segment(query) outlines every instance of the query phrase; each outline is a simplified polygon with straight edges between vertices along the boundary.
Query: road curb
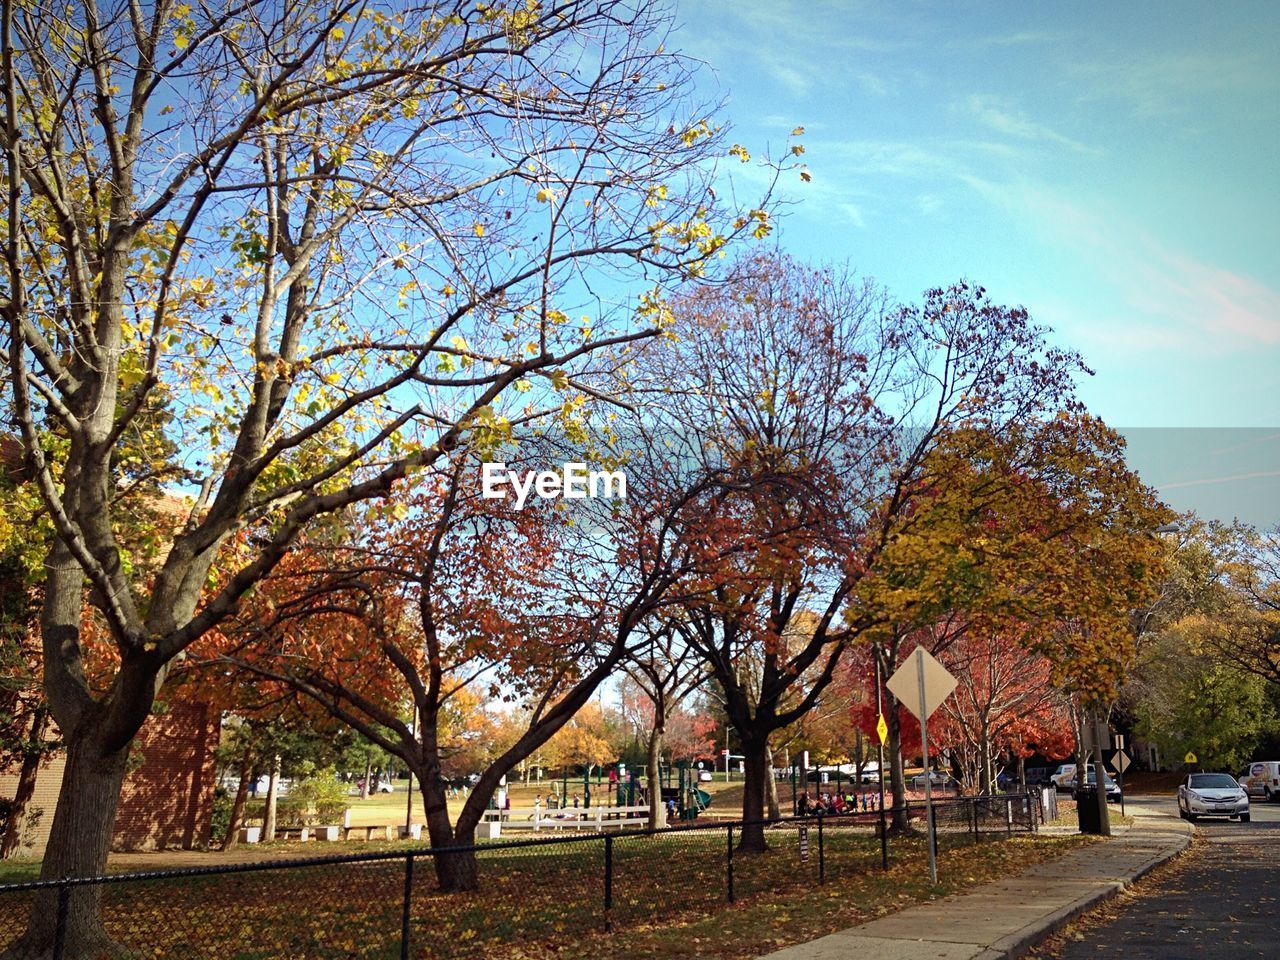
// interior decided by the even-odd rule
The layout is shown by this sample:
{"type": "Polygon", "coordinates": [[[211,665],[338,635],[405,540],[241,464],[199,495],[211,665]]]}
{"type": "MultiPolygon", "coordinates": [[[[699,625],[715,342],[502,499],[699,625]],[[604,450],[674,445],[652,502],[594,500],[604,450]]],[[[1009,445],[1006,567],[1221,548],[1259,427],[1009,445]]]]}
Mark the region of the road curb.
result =
{"type": "Polygon", "coordinates": [[[1079,917],[1114,897],[1144,877],[1156,868],[1170,861],[1190,848],[1194,835],[1194,828],[1187,824],[1185,832],[1170,842],[1168,847],[1134,869],[1130,875],[1099,887],[1031,926],[993,942],[987,949],[972,960],[1017,960],[1079,917]]]}

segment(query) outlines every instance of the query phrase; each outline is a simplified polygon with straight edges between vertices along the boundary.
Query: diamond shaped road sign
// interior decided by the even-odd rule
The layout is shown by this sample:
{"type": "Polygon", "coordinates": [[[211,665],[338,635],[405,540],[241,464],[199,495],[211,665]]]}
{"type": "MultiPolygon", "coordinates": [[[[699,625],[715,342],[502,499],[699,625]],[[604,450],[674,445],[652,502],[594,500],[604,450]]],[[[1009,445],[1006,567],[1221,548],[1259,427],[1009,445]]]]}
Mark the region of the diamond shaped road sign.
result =
{"type": "Polygon", "coordinates": [[[886,685],[902,705],[906,706],[918,719],[927,719],[956,687],[957,681],[938,660],[922,647],[917,647],[915,651],[889,679],[886,685]],[[923,676],[923,705],[921,701],[921,676],[923,676]]]}

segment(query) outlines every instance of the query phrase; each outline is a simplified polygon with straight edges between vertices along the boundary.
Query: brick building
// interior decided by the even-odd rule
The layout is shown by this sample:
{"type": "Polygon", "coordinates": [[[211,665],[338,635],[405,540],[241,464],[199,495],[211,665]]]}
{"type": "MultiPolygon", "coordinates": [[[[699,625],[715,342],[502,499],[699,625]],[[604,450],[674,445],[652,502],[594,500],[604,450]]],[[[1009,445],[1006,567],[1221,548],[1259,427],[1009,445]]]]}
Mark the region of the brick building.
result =
{"type": "MultiPolygon", "coordinates": [[[[215,755],[221,722],[216,710],[204,703],[174,703],[168,712],[150,717],[134,742],[133,753],[142,761],[130,771],[124,782],[114,828],[113,850],[143,850],[169,848],[193,849],[206,846],[210,840],[213,795],[216,782],[215,755]]],[[[57,801],[65,760],[60,753],[40,770],[33,798],[27,806],[28,813],[37,808],[43,811],[36,825],[24,839],[23,853],[39,857],[43,853],[57,801]]],[[[12,798],[18,780],[16,771],[0,772],[0,797],[12,798]]]]}

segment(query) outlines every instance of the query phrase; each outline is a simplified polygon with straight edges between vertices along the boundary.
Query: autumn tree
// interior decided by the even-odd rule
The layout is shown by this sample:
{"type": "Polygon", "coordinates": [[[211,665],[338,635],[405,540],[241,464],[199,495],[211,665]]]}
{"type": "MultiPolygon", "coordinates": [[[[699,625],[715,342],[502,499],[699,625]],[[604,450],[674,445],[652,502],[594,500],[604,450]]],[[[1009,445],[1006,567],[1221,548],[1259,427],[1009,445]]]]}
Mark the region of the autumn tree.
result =
{"type": "Polygon", "coordinates": [[[570,769],[579,768],[584,775],[589,775],[597,768],[602,767],[617,759],[616,750],[610,741],[608,719],[599,704],[589,701],[580,708],[555,734],[548,742],[547,749],[559,766],[570,769]]]}
{"type": "Polygon", "coordinates": [[[1260,674],[1247,671],[1217,654],[1205,640],[1205,635],[1220,630],[1220,624],[1201,614],[1192,614],[1165,630],[1146,647],[1134,684],[1142,691],[1133,708],[1137,731],[1144,739],[1157,745],[1163,757],[1179,758],[1193,751],[1204,768],[1236,772],[1250,757],[1263,738],[1280,728],[1274,691],[1260,674]]]}
{"type": "Polygon", "coordinates": [[[1034,644],[1009,629],[999,632],[980,627],[966,631],[947,651],[943,664],[959,681],[953,694],[944,701],[930,725],[930,733],[951,747],[958,760],[963,784],[981,794],[992,792],[996,779],[995,763],[1002,757],[1015,761],[1037,747],[1051,758],[1068,756],[1072,746],[1066,697],[1052,682],[1052,666],[1047,657],[1030,649],[1034,644]]]}
{"type": "Polygon", "coordinates": [[[1168,756],[1181,756],[1192,750],[1209,766],[1232,769],[1276,727],[1274,696],[1278,677],[1275,670],[1275,537],[1239,524],[1229,526],[1187,515],[1178,519],[1177,529],[1161,537],[1167,556],[1164,577],[1153,603],[1135,613],[1133,621],[1137,655],[1117,703],[1119,715],[1168,756]]]}
{"type": "MultiPolygon", "coordinates": [[[[691,100],[690,62],[662,45],[665,13],[615,0],[578,0],[555,5],[352,4],[294,0],[280,4],[26,5],[6,0],[0,8],[0,68],[3,72],[5,396],[57,538],[49,546],[41,616],[44,680],[51,711],[68,742],[68,763],[42,877],[100,874],[128,748],[174,658],[224,619],[315,519],[385,494],[412,470],[435,462],[475,428],[501,430],[530,404],[506,398],[537,380],[545,406],[558,410],[609,390],[591,380],[612,367],[608,356],[660,327],[665,283],[696,271],[733,236],[761,230],[769,217],[762,208],[720,215],[706,186],[726,142],[711,105],[691,100]],[[154,575],[139,576],[116,531],[120,445],[160,396],[175,412],[170,437],[197,493],[179,529],[156,546],[163,561],[154,575]],[[119,669],[99,688],[83,680],[80,610],[91,592],[118,656],[119,669]],[[233,561],[224,551],[232,533],[250,524],[264,531],[214,595],[201,592],[210,572],[233,561]],[[641,281],[650,292],[637,309],[627,297],[597,296],[587,277],[606,263],[621,285],[641,281]],[[65,440],[55,451],[39,445],[41,430],[65,440]]],[[[96,919],[96,887],[74,888],[66,933],[67,956],[88,955],[108,941],[96,919]]],[[[50,946],[56,913],[51,894],[38,896],[23,949],[35,956],[50,946]]]]}
{"type": "Polygon", "coordinates": [[[1224,555],[1220,553],[1225,596],[1215,612],[1217,622],[1214,628],[1203,631],[1203,641],[1215,651],[1218,657],[1233,665],[1237,670],[1254,675],[1273,687],[1280,686],[1280,525],[1267,532],[1245,527],[1232,529],[1230,551],[1224,555]]]}
{"type": "MultiPolygon", "coordinates": [[[[415,492],[384,510],[371,511],[339,541],[297,554],[280,569],[210,653],[253,675],[290,686],[406,763],[420,782],[433,847],[468,846],[500,779],[537,752],[574,764],[598,764],[608,742],[573,721],[598,689],[643,642],[641,626],[661,610],[673,585],[699,582],[695,572],[709,560],[689,532],[706,517],[699,490],[683,493],[637,479],[623,505],[602,501],[516,503],[483,498],[477,464],[458,451],[450,467],[425,474],[415,492]],[[456,821],[450,821],[443,781],[450,711],[481,693],[519,707],[508,719],[502,747],[488,755],[456,821]]],[[[438,880],[446,890],[473,889],[477,880],[474,854],[467,852],[434,857],[438,880]]]]}
{"type": "MultiPolygon", "coordinates": [[[[922,306],[890,310],[875,291],[838,273],[809,270],[785,259],[756,258],[738,264],[727,285],[678,301],[676,330],[685,348],[664,376],[680,388],[667,413],[679,424],[701,423],[702,450],[788,483],[743,490],[738,537],[750,530],[769,544],[738,564],[736,582],[687,614],[688,637],[725,694],[726,710],[743,744],[748,766],[743,815],[750,822],[761,819],[769,734],[796,721],[819,701],[847,647],[878,632],[906,632],[983,598],[986,605],[1009,613],[1030,605],[1057,612],[1069,595],[1066,571],[1078,573],[1105,553],[1111,585],[1088,581],[1071,612],[1098,606],[1098,635],[1087,649],[1057,649],[1060,672],[1094,679],[1096,663],[1109,655],[1117,607],[1146,575],[1130,536],[1150,516],[1149,495],[1124,468],[1120,439],[1084,413],[1074,395],[1074,379],[1086,371],[1077,357],[1052,347],[1024,309],[995,306],[982,290],[963,283],[928,293],[922,306]],[[760,663],[759,671],[740,670],[745,659],[760,663]]],[[[742,850],[763,848],[763,828],[743,831],[742,850]]]]}

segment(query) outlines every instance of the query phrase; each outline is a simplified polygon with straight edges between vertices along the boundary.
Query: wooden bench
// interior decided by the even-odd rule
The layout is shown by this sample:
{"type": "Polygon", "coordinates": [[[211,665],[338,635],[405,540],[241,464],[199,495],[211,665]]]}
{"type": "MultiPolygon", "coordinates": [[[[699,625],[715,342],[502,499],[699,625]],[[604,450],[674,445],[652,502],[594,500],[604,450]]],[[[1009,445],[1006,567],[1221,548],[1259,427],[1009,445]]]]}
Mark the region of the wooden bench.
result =
{"type": "Polygon", "coordinates": [[[311,836],[311,827],[305,826],[284,826],[275,828],[275,835],[274,839],[295,840],[302,842],[307,842],[311,836]]]}
{"type": "Polygon", "coordinates": [[[359,834],[363,830],[363,840],[370,841],[376,839],[390,841],[392,836],[393,825],[386,824],[376,825],[352,825],[348,824],[343,826],[343,840],[350,840],[353,833],[359,834]]]}

